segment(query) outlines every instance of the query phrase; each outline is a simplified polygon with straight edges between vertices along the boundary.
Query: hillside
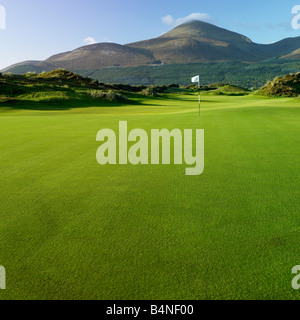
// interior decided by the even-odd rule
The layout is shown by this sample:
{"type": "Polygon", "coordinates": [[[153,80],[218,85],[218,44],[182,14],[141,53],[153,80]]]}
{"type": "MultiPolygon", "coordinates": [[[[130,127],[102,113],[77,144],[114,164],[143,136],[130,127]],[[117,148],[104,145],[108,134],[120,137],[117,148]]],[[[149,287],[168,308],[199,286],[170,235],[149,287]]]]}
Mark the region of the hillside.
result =
{"type": "Polygon", "coordinates": [[[261,57],[254,55],[245,50],[252,44],[251,40],[244,36],[215,26],[201,21],[193,21],[179,26],[167,33],[157,38],[149,40],[128,44],[128,46],[148,50],[152,52],[156,59],[168,64],[179,63],[185,62],[186,63],[204,62],[215,61],[213,62],[230,61],[253,62],[261,60],[261,57]]]}
{"type": "Polygon", "coordinates": [[[273,81],[269,81],[266,85],[257,92],[257,94],[268,96],[277,97],[285,96],[288,97],[295,97],[300,96],[300,72],[297,72],[299,73],[286,75],[283,77],[276,77],[273,81]]]}
{"type": "Polygon", "coordinates": [[[72,51],[57,54],[52,56],[44,61],[29,61],[16,64],[2,71],[20,74],[30,71],[39,73],[62,68],[68,69],[85,76],[90,76],[100,81],[117,83],[138,84],[166,84],[171,83],[186,84],[195,73],[199,73],[206,83],[229,81],[233,84],[251,87],[257,87],[272,79],[277,75],[283,75],[291,72],[295,73],[300,70],[299,50],[300,46],[300,37],[284,39],[276,43],[266,45],[253,43],[248,37],[201,21],[192,21],[181,25],[161,36],[153,39],[122,45],[111,43],[99,43],[78,48],[72,51]],[[196,65],[196,69],[192,70],[191,65],[196,65]],[[209,63],[212,69],[208,69],[209,63]]]}
{"type": "Polygon", "coordinates": [[[112,43],[101,43],[99,44],[89,45],[76,49],[73,51],[55,55],[45,60],[45,63],[51,64],[57,68],[63,68],[75,70],[80,69],[101,69],[107,67],[131,67],[153,63],[155,60],[151,52],[142,49],[130,47],[112,43]]]}
{"type": "MultiPolygon", "coordinates": [[[[41,65],[41,61],[33,60],[27,60],[29,61],[25,61],[18,63],[14,64],[8,67],[1,70],[1,72],[12,72],[10,71],[16,69],[20,68],[19,69],[23,67],[28,69],[29,67],[33,67],[37,66],[38,70],[39,69],[41,65]]],[[[33,70],[30,71],[33,72],[33,70]]],[[[26,72],[28,72],[27,70],[26,72]]]]}
{"type": "Polygon", "coordinates": [[[196,74],[200,74],[201,84],[205,85],[218,82],[228,83],[249,88],[253,87],[258,88],[262,86],[268,81],[273,79],[277,76],[282,76],[289,73],[297,73],[300,69],[300,61],[291,61],[279,59],[272,59],[261,63],[249,64],[238,62],[224,62],[220,63],[210,62],[200,63],[180,64],[164,65],[155,67],[147,66],[143,66],[132,68],[108,68],[100,70],[79,70],[78,72],[85,76],[89,76],[102,82],[115,83],[127,83],[133,85],[162,85],[172,83],[176,83],[182,85],[190,85],[191,77],[196,74]]]}
{"type": "Polygon", "coordinates": [[[300,60],[300,48],[296,50],[289,54],[282,57],[282,59],[291,60],[300,60]]]}
{"type": "Polygon", "coordinates": [[[38,74],[15,75],[11,74],[3,75],[0,74],[0,107],[5,106],[26,106],[30,101],[30,106],[34,106],[35,103],[56,105],[58,104],[65,108],[66,101],[70,103],[74,106],[78,105],[83,106],[86,104],[100,105],[104,102],[125,103],[130,102],[124,93],[140,92],[146,88],[142,86],[135,87],[119,85],[111,85],[100,83],[89,78],[84,78],[72,72],[63,69],[59,69],[46,73],[38,74]]]}

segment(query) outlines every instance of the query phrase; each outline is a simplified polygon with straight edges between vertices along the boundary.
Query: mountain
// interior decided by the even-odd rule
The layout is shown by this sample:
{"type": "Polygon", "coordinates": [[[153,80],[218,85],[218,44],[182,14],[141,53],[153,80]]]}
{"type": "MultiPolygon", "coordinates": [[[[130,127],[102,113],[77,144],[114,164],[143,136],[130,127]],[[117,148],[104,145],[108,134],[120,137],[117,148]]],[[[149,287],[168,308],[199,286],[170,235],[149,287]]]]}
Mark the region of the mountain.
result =
{"type": "Polygon", "coordinates": [[[287,55],[283,56],[282,59],[291,60],[300,60],[300,48],[296,50],[287,55]]]}
{"type": "Polygon", "coordinates": [[[155,39],[138,42],[128,45],[137,48],[141,48],[149,50],[154,53],[156,59],[166,58],[170,59],[171,63],[194,62],[216,62],[225,61],[256,62],[275,57],[284,55],[300,48],[300,37],[285,39],[275,43],[266,45],[252,42],[248,37],[216,26],[211,24],[199,21],[192,21],[179,26],[167,33],[155,39]],[[191,61],[186,61],[192,55],[191,61]],[[188,56],[185,55],[187,52],[188,56]]]}
{"type": "Polygon", "coordinates": [[[232,61],[254,62],[262,60],[262,58],[246,50],[253,44],[251,40],[243,35],[220,28],[211,24],[199,21],[193,21],[179,26],[167,33],[157,38],[129,44],[127,45],[134,48],[145,49],[152,52],[156,59],[168,64],[179,63],[211,62],[232,61]]]}
{"type": "MultiPolygon", "coordinates": [[[[191,21],[177,27],[163,35],[153,39],[123,45],[112,43],[101,43],[81,47],[71,51],[54,55],[44,61],[35,61],[23,62],[4,69],[5,72],[24,73],[31,71],[37,72],[48,71],[60,68],[68,69],[84,75],[94,76],[102,73],[109,68],[111,73],[120,73],[120,68],[134,68],[142,66],[156,67],[156,70],[162,70],[165,65],[189,64],[194,63],[227,63],[253,65],[267,60],[281,58],[274,63],[282,64],[282,61],[299,60],[300,37],[285,39],[275,43],[266,45],[254,43],[246,36],[200,21],[191,21]]],[[[133,84],[138,78],[138,70],[127,69],[127,79],[119,79],[133,84]]],[[[98,75],[98,80],[107,81],[98,75]]],[[[174,78],[175,83],[178,78],[174,78]]]]}
{"type": "Polygon", "coordinates": [[[14,64],[6,68],[1,70],[1,72],[8,72],[12,69],[24,66],[37,66],[41,64],[41,61],[31,60],[27,60],[29,61],[25,61],[18,63],[14,64]]]}
{"type": "Polygon", "coordinates": [[[95,44],[82,47],[72,51],[55,55],[45,60],[45,62],[60,68],[73,69],[99,69],[107,67],[117,67],[121,66],[132,67],[153,63],[155,61],[152,52],[142,49],[111,43],[101,43],[99,44],[95,44]]]}

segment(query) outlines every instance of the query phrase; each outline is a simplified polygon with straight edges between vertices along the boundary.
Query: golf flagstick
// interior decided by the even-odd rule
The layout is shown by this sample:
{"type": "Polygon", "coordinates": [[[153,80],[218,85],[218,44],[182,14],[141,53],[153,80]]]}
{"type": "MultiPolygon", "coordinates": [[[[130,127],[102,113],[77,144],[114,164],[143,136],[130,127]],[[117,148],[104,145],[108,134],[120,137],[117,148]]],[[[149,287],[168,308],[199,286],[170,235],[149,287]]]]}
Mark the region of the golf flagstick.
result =
{"type": "Polygon", "coordinates": [[[198,87],[198,96],[199,100],[198,98],[199,102],[199,115],[200,117],[201,109],[201,103],[200,88],[200,78],[199,76],[198,87]]]}
{"type": "Polygon", "coordinates": [[[200,76],[198,76],[200,75],[196,76],[191,79],[192,83],[197,83],[198,81],[198,93],[199,109],[199,115],[200,117],[201,108],[201,104],[200,89],[200,76]]]}

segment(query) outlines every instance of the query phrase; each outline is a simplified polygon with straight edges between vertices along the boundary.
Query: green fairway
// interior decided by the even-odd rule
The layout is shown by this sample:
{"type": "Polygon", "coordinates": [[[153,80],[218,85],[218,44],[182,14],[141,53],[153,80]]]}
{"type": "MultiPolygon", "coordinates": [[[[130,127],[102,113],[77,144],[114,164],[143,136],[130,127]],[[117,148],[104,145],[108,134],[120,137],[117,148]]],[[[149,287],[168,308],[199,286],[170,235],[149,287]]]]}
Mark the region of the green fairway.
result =
{"type": "Polygon", "coordinates": [[[0,264],[7,269],[7,290],[0,290],[0,299],[300,299],[300,292],[292,288],[292,268],[300,263],[300,202],[299,191],[300,150],[299,99],[283,98],[274,99],[251,96],[234,97],[206,95],[202,97],[201,117],[198,116],[198,95],[165,95],[158,98],[137,97],[138,103],[126,106],[88,107],[73,107],[71,102],[63,110],[26,105],[13,108],[0,108],[0,264]],[[133,165],[100,166],[96,160],[96,151],[100,144],[95,140],[98,130],[109,128],[118,131],[119,121],[128,121],[128,129],[142,128],[148,132],[152,129],[205,129],[205,170],[202,176],[185,176],[185,165],[133,165]]]}

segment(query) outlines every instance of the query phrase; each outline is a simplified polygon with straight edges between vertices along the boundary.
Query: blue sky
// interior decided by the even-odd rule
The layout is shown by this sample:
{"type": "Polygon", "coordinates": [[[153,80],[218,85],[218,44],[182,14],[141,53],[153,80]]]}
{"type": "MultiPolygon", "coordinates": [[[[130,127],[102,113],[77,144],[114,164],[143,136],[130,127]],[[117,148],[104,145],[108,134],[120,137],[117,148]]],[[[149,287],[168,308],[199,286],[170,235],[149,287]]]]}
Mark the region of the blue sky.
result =
{"type": "Polygon", "coordinates": [[[141,0],[35,0],[0,0],[0,5],[6,8],[6,30],[0,30],[0,69],[14,63],[26,60],[43,60],[56,53],[72,50],[87,43],[109,41],[123,44],[155,37],[170,30],[178,23],[185,20],[181,19],[194,13],[193,17],[203,19],[224,28],[241,33],[251,38],[254,42],[263,43],[269,43],[277,41],[283,38],[300,36],[300,30],[294,30],[291,25],[292,15],[291,11],[295,5],[300,4],[300,0],[254,0],[250,1],[238,0],[153,0],[149,1],[141,0]]]}

